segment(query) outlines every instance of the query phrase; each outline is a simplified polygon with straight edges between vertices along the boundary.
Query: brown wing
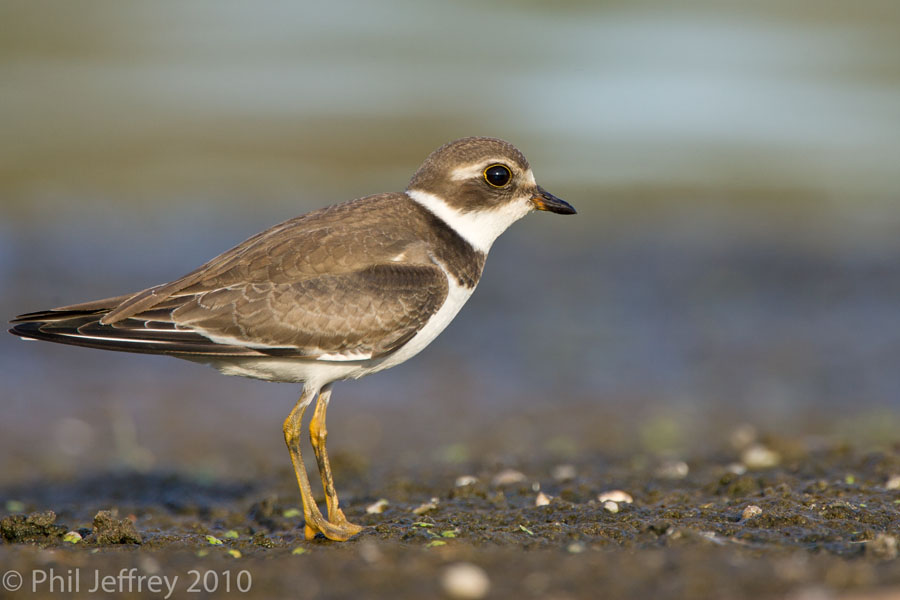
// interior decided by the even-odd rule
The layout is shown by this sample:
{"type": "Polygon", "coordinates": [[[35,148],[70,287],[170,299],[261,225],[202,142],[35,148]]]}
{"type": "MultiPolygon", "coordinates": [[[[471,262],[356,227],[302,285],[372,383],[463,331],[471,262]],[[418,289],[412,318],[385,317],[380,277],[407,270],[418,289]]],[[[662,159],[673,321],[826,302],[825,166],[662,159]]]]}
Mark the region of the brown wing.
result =
{"type": "Polygon", "coordinates": [[[159,304],[174,294],[203,292],[251,283],[293,283],[325,275],[346,274],[359,271],[367,266],[389,263],[402,254],[405,261],[434,265],[432,258],[422,249],[421,214],[413,211],[397,210],[404,203],[413,202],[404,194],[391,193],[373,196],[321,209],[287,221],[254,236],[179,279],[135,294],[110,311],[102,320],[102,324],[111,324],[159,304]]]}
{"type": "Polygon", "coordinates": [[[108,325],[102,324],[102,318],[110,309],[60,310],[21,315],[10,332],[20,336],[85,346],[132,352],[221,356],[285,356],[330,360],[362,360],[391,353],[411,339],[438,309],[446,297],[448,288],[447,277],[438,266],[385,264],[371,266],[354,273],[321,276],[290,284],[244,284],[173,296],[152,308],[108,325]]]}
{"type": "Polygon", "coordinates": [[[79,345],[135,352],[207,355],[284,355],[341,360],[361,359],[391,352],[410,339],[442,304],[449,290],[445,273],[434,261],[423,241],[421,212],[402,210],[404,202],[412,202],[403,194],[384,194],[329,207],[282,223],[243,242],[180,279],[130,295],[20,316],[11,332],[21,336],[79,345]]]}
{"type": "Polygon", "coordinates": [[[356,272],[336,275],[325,275],[292,283],[272,283],[235,285],[185,296],[179,306],[170,311],[172,321],[181,327],[189,328],[211,339],[226,343],[239,343],[261,350],[277,349],[281,352],[313,357],[326,355],[335,360],[365,359],[390,353],[410,339],[439,308],[447,296],[448,285],[446,276],[438,266],[386,264],[372,266],[356,272]]]}

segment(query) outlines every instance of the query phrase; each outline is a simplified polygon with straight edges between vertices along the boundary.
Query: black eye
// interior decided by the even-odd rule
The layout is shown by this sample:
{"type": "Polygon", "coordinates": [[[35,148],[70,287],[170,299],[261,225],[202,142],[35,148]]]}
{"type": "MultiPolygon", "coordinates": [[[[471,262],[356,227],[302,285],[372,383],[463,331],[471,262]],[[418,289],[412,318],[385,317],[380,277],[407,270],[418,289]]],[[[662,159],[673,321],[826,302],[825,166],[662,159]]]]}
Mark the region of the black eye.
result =
{"type": "Polygon", "coordinates": [[[494,187],[501,188],[507,185],[511,178],[511,173],[508,167],[501,164],[495,164],[488,167],[484,170],[484,178],[488,184],[494,187]]]}

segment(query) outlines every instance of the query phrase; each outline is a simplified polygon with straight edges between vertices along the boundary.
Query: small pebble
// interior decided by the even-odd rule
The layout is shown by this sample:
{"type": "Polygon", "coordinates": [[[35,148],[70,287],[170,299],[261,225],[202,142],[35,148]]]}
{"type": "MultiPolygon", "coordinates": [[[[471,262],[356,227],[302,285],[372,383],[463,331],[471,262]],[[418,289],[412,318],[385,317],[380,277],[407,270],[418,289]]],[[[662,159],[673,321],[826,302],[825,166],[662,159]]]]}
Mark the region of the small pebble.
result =
{"type": "Polygon", "coordinates": [[[470,475],[465,475],[458,477],[455,481],[455,487],[465,487],[477,483],[478,481],[477,477],[470,475]]]}
{"type": "Polygon", "coordinates": [[[602,502],[611,501],[617,503],[633,503],[633,497],[625,491],[619,490],[611,490],[599,494],[598,501],[602,502]]]}
{"type": "Polygon", "coordinates": [[[490,580],[484,569],[471,563],[456,563],[445,568],[440,579],[442,588],[450,597],[460,600],[478,600],[486,596],[490,588],[490,580]]]}
{"type": "Polygon", "coordinates": [[[545,506],[550,504],[551,498],[543,492],[539,492],[536,497],[535,502],[535,506],[545,506]]]}
{"type": "Polygon", "coordinates": [[[751,424],[742,424],[733,430],[730,436],[729,440],[731,444],[735,449],[740,450],[746,448],[755,442],[757,438],[757,431],[751,424]]]}
{"type": "Polygon", "coordinates": [[[73,530],[65,533],[62,539],[66,542],[74,544],[80,542],[83,538],[79,532],[73,530]]]}
{"type": "Polygon", "coordinates": [[[727,465],[726,470],[731,473],[738,475],[744,475],[747,471],[747,467],[742,463],[738,462],[734,462],[727,465]]]}
{"type": "Polygon", "coordinates": [[[604,509],[611,513],[616,513],[619,511],[619,507],[618,503],[610,500],[603,503],[604,509]]]}
{"type": "Polygon", "coordinates": [[[780,462],[781,458],[779,453],[760,444],[754,444],[747,448],[741,455],[741,461],[750,469],[765,469],[777,466],[780,462]]]}
{"type": "Polygon", "coordinates": [[[502,486],[520,483],[526,479],[525,475],[519,471],[512,469],[505,469],[495,476],[492,481],[493,485],[498,486],[502,486]]]}
{"type": "Polygon", "coordinates": [[[763,513],[762,509],[758,505],[750,505],[746,506],[742,512],[741,517],[742,520],[748,520],[763,513]]]}
{"type": "Polygon", "coordinates": [[[366,507],[366,514],[381,514],[389,504],[388,500],[382,498],[371,504],[366,507]]]}
{"type": "Polygon", "coordinates": [[[576,554],[582,553],[585,549],[585,545],[580,542],[574,542],[570,544],[566,548],[569,553],[576,554]]]}
{"type": "Polygon", "coordinates": [[[662,464],[656,471],[657,476],[667,479],[683,479],[689,474],[689,467],[685,461],[669,461],[662,464]]]}
{"type": "Polygon", "coordinates": [[[383,554],[377,543],[371,540],[364,540],[359,543],[359,553],[362,560],[369,564],[374,564],[381,561],[383,558],[383,554]]]}
{"type": "Polygon", "coordinates": [[[896,490],[900,489],[900,475],[891,475],[887,480],[885,484],[885,488],[889,490],[896,490]]]}
{"type": "Polygon", "coordinates": [[[154,558],[147,555],[143,555],[138,558],[138,566],[140,571],[149,575],[154,575],[160,572],[161,568],[159,562],[154,558]]]}
{"type": "Polygon", "coordinates": [[[896,559],[898,555],[898,541],[896,537],[887,534],[881,533],[873,540],[866,543],[866,551],[879,559],[890,560],[896,559]]]}
{"type": "Polygon", "coordinates": [[[433,510],[437,509],[439,500],[434,496],[429,502],[421,504],[421,505],[415,508],[412,512],[417,515],[420,515],[433,510]]]}
{"type": "Polygon", "coordinates": [[[570,464],[561,464],[554,467],[551,472],[552,477],[559,482],[563,482],[572,480],[576,478],[576,470],[574,466],[570,464]]]}

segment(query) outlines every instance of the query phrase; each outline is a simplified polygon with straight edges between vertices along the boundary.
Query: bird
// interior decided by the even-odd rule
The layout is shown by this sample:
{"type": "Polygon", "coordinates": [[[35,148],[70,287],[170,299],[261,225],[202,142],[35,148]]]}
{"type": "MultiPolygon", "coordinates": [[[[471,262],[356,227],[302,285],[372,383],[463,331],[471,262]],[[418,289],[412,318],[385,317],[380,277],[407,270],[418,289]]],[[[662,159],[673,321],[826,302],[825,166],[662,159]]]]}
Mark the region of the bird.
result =
{"type": "Polygon", "coordinates": [[[364,529],[348,520],[340,506],[326,448],[326,412],[335,382],[365,376],[400,364],[423,350],[452,320],[477,288],[491,244],[512,224],[534,210],[575,215],[574,207],[540,187],[525,156],[509,142],[490,137],[469,137],[447,143],[430,154],[415,173],[404,191],[371,195],[306,213],[263,231],[174,281],[120,296],[24,314],[12,319],[10,332],[19,337],[108,350],[167,355],[213,366],[222,373],[271,381],[302,383],[302,393],[283,424],[283,433],[300,490],[306,540],[320,535],[343,542],[364,529]],[[326,517],[314,499],[301,453],[304,412],[316,400],[308,428],[325,496],[326,517]]]}

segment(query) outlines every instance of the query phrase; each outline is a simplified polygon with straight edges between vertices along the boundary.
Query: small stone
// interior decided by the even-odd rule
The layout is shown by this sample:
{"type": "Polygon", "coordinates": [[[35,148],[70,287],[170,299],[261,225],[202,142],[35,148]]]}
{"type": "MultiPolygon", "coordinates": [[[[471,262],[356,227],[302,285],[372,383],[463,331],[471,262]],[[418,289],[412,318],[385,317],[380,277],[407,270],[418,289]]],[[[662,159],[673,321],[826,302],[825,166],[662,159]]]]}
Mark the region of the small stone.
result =
{"type": "Polygon", "coordinates": [[[505,469],[495,476],[492,481],[493,485],[498,486],[504,486],[523,482],[527,477],[519,471],[512,469],[505,469]]]}
{"type": "Polygon", "coordinates": [[[733,430],[730,436],[729,440],[733,448],[740,450],[746,448],[755,442],[757,438],[757,432],[754,426],[747,424],[742,424],[733,430]]]}
{"type": "Polygon", "coordinates": [[[240,551],[236,549],[232,548],[232,549],[227,550],[227,554],[228,554],[234,558],[241,558],[242,555],[240,551]]]}
{"type": "Polygon", "coordinates": [[[535,502],[535,506],[539,507],[549,505],[551,501],[551,499],[548,495],[543,492],[539,492],[536,497],[535,502]]]}
{"type": "Polygon", "coordinates": [[[222,545],[223,543],[221,540],[216,537],[212,535],[206,535],[205,538],[208,544],[213,545],[222,545]]]}
{"type": "Polygon", "coordinates": [[[888,490],[896,490],[900,489],[900,474],[896,475],[893,475],[888,478],[885,484],[885,488],[888,490]]]}
{"type": "Polygon", "coordinates": [[[161,571],[161,567],[158,561],[151,556],[143,555],[138,558],[138,567],[141,572],[150,575],[156,575],[161,571]]]}
{"type": "Polygon", "coordinates": [[[885,560],[892,560],[898,557],[898,541],[896,537],[887,534],[881,533],[874,540],[867,542],[866,547],[867,553],[871,553],[874,557],[885,560]]]}
{"type": "Polygon", "coordinates": [[[309,551],[307,551],[304,547],[299,546],[294,548],[291,552],[292,555],[299,555],[304,554],[309,551]]]}
{"type": "Polygon", "coordinates": [[[747,471],[747,467],[743,463],[737,462],[728,464],[725,470],[731,473],[738,475],[744,475],[747,471]]]}
{"type": "Polygon", "coordinates": [[[610,500],[603,503],[603,508],[609,512],[616,514],[619,510],[619,505],[615,502],[610,500]]]}
{"type": "Polygon", "coordinates": [[[657,476],[666,479],[683,479],[689,474],[689,467],[686,462],[675,460],[663,463],[656,471],[657,476]]]}
{"type": "Polygon", "coordinates": [[[383,554],[377,543],[372,540],[364,540],[359,543],[359,553],[362,560],[369,564],[374,564],[380,562],[383,558],[383,554]]]}
{"type": "Polygon", "coordinates": [[[429,502],[421,504],[412,511],[415,515],[420,515],[438,508],[438,503],[439,501],[437,497],[433,497],[429,502]]]}
{"type": "Polygon", "coordinates": [[[65,533],[62,539],[65,542],[75,544],[81,541],[82,537],[80,533],[73,530],[65,533]]]}
{"type": "Polygon", "coordinates": [[[459,477],[455,481],[455,487],[465,487],[474,484],[478,482],[478,478],[474,476],[470,475],[464,475],[459,477]]]}
{"type": "Polygon", "coordinates": [[[633,497],[625,491],[619,490],[611,490],[599,494],[598,501],[602,502],[611,501],[615,503],[633,503],[633,497]]]}
{"type": "Polygon", "coordinates": [[[570,553],[574,554],[578,554],[584,552],[585,548],[584,544],[580,542],[573,542],[567,546],[566,550],[570,553]]]}
{"type": "Polygon", "coordinates": [[[441,575],[441,585],[446,594],[452,598],[459,600],[478,600],[486,596],[490,588],[490,581],[486,572],[480,567],[471,563],[456,563],[445,568],[441,575]]]}
{"type": "Polygon", "coordinates": [[[763,510],[759,506],[751,504],[745,507],[741,515],[741,519],[745,521],[762,514],[763,510]]]}
{"type": "Polygon", "coordinates": [[[367,506],[365,510],[367,514],[381,514],[389,504],[389,500],[382,498],[371,504],[367,506]]]}
{"type": "Polygon", "coordinates": [[[741,461],[750,469],[755,470],[771,468],[777,466],[781,460],[779,453],[760,444],[755,444],[748,447],[741,455],[741,461]]]}
{"type": "Polygon", "coordinates": [[[572,480],[576,478],[576,470],[573,464],[561,464],[554,467],[551,472],[552,477],[559,482],[563,482],[572,480]]]}

